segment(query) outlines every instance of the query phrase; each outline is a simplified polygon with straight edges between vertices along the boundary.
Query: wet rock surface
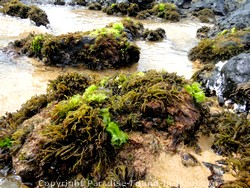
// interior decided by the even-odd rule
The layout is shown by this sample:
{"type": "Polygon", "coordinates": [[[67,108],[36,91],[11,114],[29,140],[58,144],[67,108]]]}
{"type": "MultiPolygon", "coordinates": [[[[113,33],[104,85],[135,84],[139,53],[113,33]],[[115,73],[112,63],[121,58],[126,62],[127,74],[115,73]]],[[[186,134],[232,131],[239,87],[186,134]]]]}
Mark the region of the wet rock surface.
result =
{"type": "Polygon", "coordinates": [[[237,9],[229,15],[228,16],[223,18],[223,19],[218,21],[218,24],[219,30],[229,29],[234,27],[238,29],[242,29],[245,28],[250,27],[250,23],[249,18],[250,14],[249,9],[250,11],[250,2],[248,1],[246,1],[246,3],[242,5],[239,9],[237,9]]]}
{"type": "Polygon", "coordinates": [[[232,103],[237,103],[243,106],[237,110],[249,112],[249,92],[250,70],[249,63],[250,59],[249,53],[243,53],[232,58],[228,61],[224,63],[221,63],[216,66],[211,65],[211,67],[206,69],[206,67],[199,73],[196,79],[202,82],[205,87],[209,90],[208,93],[217,95],[220,102],[223,106],[225,101],[230,99],[232,103]],[[207,69],[209,71],[206,73],[207,69]]]}

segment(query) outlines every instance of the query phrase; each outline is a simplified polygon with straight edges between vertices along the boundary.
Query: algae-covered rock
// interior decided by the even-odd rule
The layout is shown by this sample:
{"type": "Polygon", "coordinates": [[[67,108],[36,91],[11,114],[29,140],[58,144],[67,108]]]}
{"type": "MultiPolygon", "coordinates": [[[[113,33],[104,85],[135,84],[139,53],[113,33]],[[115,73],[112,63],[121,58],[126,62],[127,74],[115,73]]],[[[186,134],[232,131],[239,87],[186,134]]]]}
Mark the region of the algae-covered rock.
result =
{"type": "Polygon", "coordinates": [[[226,159],[227,168],[231,170],[236,178],[234,181],[230,181],[222,182],[219,187],[225,188],[238,187],[249,187],[250,183],[250,171],[249,167],[250,163],[250,157],[249,159],[250,153],[250,122],[248,118],[242,114],[240,115],[228,112],[223,112],[212,118],[211,117],[208,128],[214,133],[215,137],[213,147],[214,150],[220,154],[225,155],[226,159]]]}
{"type": "Polygon", "coordinates": [[[201,40],[196,47],[192,48],[189,52],[188,57],[191,61],[200,60],[201,60],[201,63],[216,62],[220,61],[221,60],[227,60],[234,56],[239,54],[243,52],[248,52],[249,50],[249,39],[250,31],[249,29],[241,30],[237,31],[234,27],[230,30],[220,32],[215,38],[201,40]]]}
{"type": "Polygon", "coordinates": [[[91,3],[88,5],[88,9],[91,10],[101,10],[102,9],[102,5],[100,3],[96,2],[97,3],[91,3]]]}
{"type": "MultiPolygon", "coordinates": [[[[11,139],[12,143],[9,147],[14,169],[24,180],[36,184],[39,180],[50,181],[70,179],[78,174],[97,182],[104,181],[110,172],[114,171],[119,174],[125,172],[127,177],[122,176],[118,178],[126,182],[135,177],[135,182],[143,178],[147,168],[141,166],[139,170],[135,161],[128,158],[124,159],[124,154],[119,153],[124,145],[132,149],[138,148],[134,142],[130,140],[128,132],[138,131],[143,134],[149,131],[154,131],[165,135],[164,137],[169,140],[169,147],[174,148],[178,144],[184,140],[186,144],[192,139],[199,128],[199,124],[203,121],[205,111],[200,102],[195,98],[196,93],[190,93],[186,88],[189,82],[173,73],[151,71],[128,74],[118,74],[95,81],[90,80],[89,77],[81,77],[78,75],[74,75],[59,76],[57,80],[51,82],[48,88],[48,92],[45,96],[45,106],[36,107],[39,103],[35,101],[32,115],[24,119],[10,129],[8,122],[12,120],[10,113],[9,118],[4,117],[1,126],[9,134],[1,135],[1,142],[7,137],[11,139]],[[128,169],[124,171],[119,166],[119,161],[115,160],[116,156],[125,163],[128,169]],[[55,88],[72,88],[72,93],[67,89],[63,89],[57,92],[55,88]],[[64,91],[69,97],[60,100],[64,91]],[[86,86],[91,82],[92,85],[86,86]]],[[[138,150],[138,158],[142,148],[138,150]]]]}
{"type": "Polygon", "coordinates": [[[135,43],[128,40],[140,36],[141,30],[143,29],[143,25],[129,19],[125,19],[121,22],[111,24],[105,28],[98,29],[87,32],[82,32],[70,33],[57,36],[46,34],[35,35],[31,34],[24,39],[14,42],[13,46],[15,50],[19,51],[23,54],[32,57],[38,57],[45,65],[56,66],[62,66],[69,65],[73,66],[80,65],[90,69],[100,70],[102,69],[126,67],[138,62],[140,55],[139,49],[135,43]]]}
{"type": "Polygon", "coordinates": [[[160,41],[166,38],[165,30],[161,28],[157,28],[159,29],[151,30],[146,29],[143,34],[143,36],[144,40],[149,41],[160,41]]]}
{"type": "Polygon", "coordinates": [[[204,26],[202,26],[202,27],[198,29],[196,33],[196,37],[199,39],[203,39],[208,38],[208,32],[210,31],[210,27],[204,26]]]}
{"type": "Polygon", "coordinates": [[[2,12],[11,16],[14,16],[19,17],[24,19],[28,18],[33,21],[34,21],[37,26],[45,25],[43,26],[45,26],[49,24],[49,19],[48,21],[47,15],[44,11],[36,6],[28,6],[17,0],[13,0],[3,3],[2,4],[2,8],[0,8],[0,12],[2,12]]]}
{"type": "Polygon", "coordinates": [[[152,18],[156,18],[158,17],[172,22],[176,22],[180,20],[180,15],[177,8],[174,4],[170,3],[161,3],[153,4],[146,9],[139,7],[141,6],[137,3],[133,2],[134,3],[121,3],[111,4],[111,5],[104,8],[103,11],[109,15],[123,15],[134,16],[140,19],[152,18]]]}
{"type": "Polygon", "coordinates": [[[175,4],[167,3],[158,3],[160,4],[156,4],[152,9],[153,13],[158,17],[163,18],[166,20],[174,22],[176,22],[180,20],[180,16],[178,12],[177,8],[175,4]]]}
{"type": "Polygon", "coordinates": [[[158,3],[153,6],[152,9],[145,10],[138,13],[137,18],[141,19],[150,18],[154,18],[156,17],[161,18],[164,20],[170,21],[173,22],[178,22],[180,19],[180,15],[177,8],[175,4],[169,3],[158,3]]]}
{"type": "Polygon", "coordinates": [[[207,23],[214,23],[215,21],[215,16],[212,10],[210,9],[203,9],[197,12],[195,12],[192,14],[198,18],[200,22],[207,23]]]}

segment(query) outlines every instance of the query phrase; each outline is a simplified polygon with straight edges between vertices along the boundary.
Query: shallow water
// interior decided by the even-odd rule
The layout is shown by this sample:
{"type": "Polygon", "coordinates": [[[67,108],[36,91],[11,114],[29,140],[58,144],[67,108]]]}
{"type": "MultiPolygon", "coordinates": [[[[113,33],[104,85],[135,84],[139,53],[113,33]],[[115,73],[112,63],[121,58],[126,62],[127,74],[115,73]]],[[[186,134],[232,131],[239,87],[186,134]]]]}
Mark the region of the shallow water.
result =
{"type": "MultiPolygon", "coordinates": [[[[190,20],[186,20],[179,23],[164,23],[157,21],[141,21],[146,28],[154,29],[160,27],[165,29],[167,37],[164,41],[155,43],[151,42],[139,41],[136,42],[141,49],[141,56],[139,62],[131,67],[119,70],[109,70],[100,72],[83,69],[78,71],[86,73],[109,74],[114,71],[127,72],[142,71],[152,69],[160,70],[165,70],[169,72],[175,72],[179,75],[183,75],[187,78],[191,77],[193,69],[191,62],[187,58],[187,52],[198,42],[195,37],[196,31],[202,24],[190,20]]],[[[0,14],[1,25],[0,30],[0,49],[7,45],[10,42],[27,36],[29,32],[42,33],[51,33],[57,35],[69,32],[81,31],[85,31],[103,27],[112,22],[122,19],[122,17],[109,16],[99,11],[90,11],[83,7],[60,6],[48,5],[39,5],[48,15],[50,22],[50,28],[45,28],[44,26],[36,27],[30,20],[11,17],[0,14]]],[[[76,70],[67,68],[66,69],[45,67],[38,63],[28,58],[14,58],[8,54],[4,54],[0,51],[0,78],[1,86],[0,101],[1,105],[0,110],[0,115],[5,113],[6,111],[11,112],[16,111],[27,100],[32,96],[37,94],[45,93],[48,80],[56,78],[59,73],[76,70]]]]}
{"type": "MultiPolygon", "coordinates": [[[[217,155],[212,151],[211,146],[213,142],[212,137],[201,136],[199,140],[199,145],[202,151],[199,155],[189,148],[184,147],[178,149],[181,151],[188,152],[194,156],[198,160],[199,165],[192,167],[185,167],[181,162],[181,158],[179,154],[172,155],[165,152],[160,153],[160,154],[152,164],[152,167],[148,171],[146,179],[147,181],[156,183],[156,185],[162,185],[160,187],[168,188],[172,186],[176,186],[180,185],[181,188],[207,188],[209,185],[208,176],[212,175],[211,174],[210,170],[202,163],[205,162],[216,164],[216,161],[223,159],[222,157],[217,155]]],[[[223,175],[223,180],[226,181],[234,180],[233,176],[227,173],[223,175]]],[[[156,188],[158,186],[151,186],[156,188]]]]}

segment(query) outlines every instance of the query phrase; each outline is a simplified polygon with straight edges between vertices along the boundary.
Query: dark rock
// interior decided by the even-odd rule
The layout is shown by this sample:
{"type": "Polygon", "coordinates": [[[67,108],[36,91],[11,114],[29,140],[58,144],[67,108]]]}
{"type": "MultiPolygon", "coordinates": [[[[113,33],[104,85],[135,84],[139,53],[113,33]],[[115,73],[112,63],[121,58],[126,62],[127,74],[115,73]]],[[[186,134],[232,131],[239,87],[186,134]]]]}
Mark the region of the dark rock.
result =
{"type": "Polygon", "coordinates": [[[101,4],[97,2],[98,3],[92,3],[88,5],[88,9],[91,10],[101,10],[102,9],[102,5],[101,4]]]}
{"type": "Polygon", "coordinates": [[[238,9],[230,14],[230,15],[226,17],[222,20],[220,20],[218,21],[218,25],[219,31],[221,31],[225,29],[230,29],[234,27],[238,29],[242,29],[248,27],[250,27],[250,2],[248,1],[238,9]]]}
{"type": "Polygon", "coordinates": [[[57,5],[65,5],[66,4],[64,0],[55,0],[54,4],[57,5]]]}
{"type": "Polygon", "coordinates": [[[155,30],[150,30],[146,29],[143,34],[143,36],[144,40],[149,41],[159,41],[164,39],[165,38],[166,38],[165,30],[161,28],[159,28],[155,30]]]}
{"type": "Polygon", "coordinates": [[[203,26],[197,30],[196,35],[197,38],[200,39],[208,38],[208,34],[210,30],[210,27],[204,26],[203,26]]]}
{"type": "Polygon", "coordinates": [[[182,153],[181,156],[181,160],[182,164],[186,167],[190,167],[197,166],[199,164],[197,159],[192,155],[189,153],[182,153]]]}
{"type": "Polygon", "coordinates": [[[250,53],[242,53],[232,58],[227,62],[223,65],[217,66],[208,74],[199,74],[198,81],[202,81],[204,86],[205,84],[208,89],[211,95],[211,93],[215,92],[218,98],[219,104],[222,106],[226,100],[232,100],[232,102],[242,105],[239,109],[235,110],[242,111],[248,111],[250,106],[250,63],[249,65],[250,59],[250,53]]]}
{"type": "Polygon", "coordinates": [[[221,73],[224,78],[225,85],[224,86],[222,89],[223,91],[223,96],[227,98],[229,97],[233,90],[234,92],[238,84],[245,83],[250,81],[250,53],[246,54],[247,53],[243,53],[230,59],[222,68],[221,71],[221,73]]]}
{"type": "Polygon", "coordinates": [[[224,16],[228,13],[227,12],[226,6],[224,0],[207,0],[203,1],[199,1],[191,5],[190,11],[192,12],[199,11],[203,9],[209,9],[213,10],[213,12],[217,15],[224,16]]]}

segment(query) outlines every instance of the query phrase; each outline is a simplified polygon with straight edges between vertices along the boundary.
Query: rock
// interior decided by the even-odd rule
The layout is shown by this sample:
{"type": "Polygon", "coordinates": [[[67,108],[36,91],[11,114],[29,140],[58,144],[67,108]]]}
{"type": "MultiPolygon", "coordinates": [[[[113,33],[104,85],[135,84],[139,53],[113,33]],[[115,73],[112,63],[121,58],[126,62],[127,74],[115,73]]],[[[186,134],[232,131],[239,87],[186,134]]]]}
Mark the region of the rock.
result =
{"type": "Polygon", "coordinates": [[[196,35],[197,38],[200,39],[208,38],[208,32],[210,31],[210,27],[204,26],[203,26],[197,30],[196,35]]]}
{"type": "MultiPolygon", "coordinates": [[[[236,94],[239,98],[238,101],[248,101],[248,105],[249,105],[249,101],[250,99],[248,93],[247,95],[247,91],[249,91],[249,83],[246,85],[239,85],[245,83],[250,82],[250,63],[249,65],[250,59],[250,53],[244,53],[230,59],[222,68],[221,70],[222,82],[220,89],[222,92],[222,96],[227,99],[230,99],[232,94],[236,92],[239,94],[236,94]],[[240,95],[241,92],[242,95],[240,95]]],[[[240,103],[243,104],[245,103],[240,103]]]]}
{"type": "Polygon", "coordinates": [[[143,36],[144,40],[149,41],[160,41],[166,38],[165,30],[161,28],[157,28],[159,29],[151,30],[146,29],[143,34],[143,36]]]}
{"type": "Polygon", "coordinates": [[[54,4],[57,5],[65,5],[66,4],[64,0],[55,0],[54,4]]]}
{"type": "Polygon", "coordinates": [[[0,12],[2,12],[11,16],[14,16],[19,17],[23,19],[29,18],[31,20],[35,22],[36,26],[41,26],[41,25],[45,26],[49,24],[49,22],[46,12],[36,6],[32,5],[33,6],[28,6],[17,0],[13,0],[2,4],[2,8],[0,8],[0,12]]]}
{"type": "Polygon", "coordinates": [[[246,29],[240,30],[233,28],[230,30],[225,30],[216,35],[214,38],[201,40],[196,47],[192,48],[189,52],[188,54],[188,58],[192,61],[199,60],[201,60],[201,63],[207,63],[211,62],[216,63],[219,61],[223,60],[227,60],[234,56],[244,52],[248,52],[250,48],[250,40],[249,42],[250,34],[250,30],[246,29]]]}
{"type": "Polygon", "coordinates": [[[242,29],[245,28],[250,27],[250,7],[250,1],[248,1],[238,9],[233,12],[228,16],[223,19],[218,21],[218,27],[220,31],[224,30],[225,29],[230,29],[234,27],[238,29],[242,29]]]}
{"type": "Polygon", "coordinates": [[[31,34],[27,37],[19,41],[15,41],[13,45],[11,43],[9,47],[14,49],[14,50],[30,57],[37,57],[45,64],[51,66],[64,66],[68,65],[73,66],[83,66],[90,69],[100,70],[103,69],[116,68],[128,66],[138,62],[140,57],[140,52],[138,46],[126,37],[131,35],[134,39],[140,36],[144,26],[140,22],[135,22],[130,19],[125,19],[120,22],[111,24],[106,27],[87,32],[81,32],[71,33],[55,36],[47,34],[43,34],[37,35],[31,34]]]}
{"type": "Polygon", "coordinates": [[[203,9],[196,12],[192,12],[194,13],[192,14],[198,18],[200,22],[205,23],[214,23],[215,21],[215,17],[214,12],[210,9],[206,9],[208,8],[204,9],[203,9]]]}
{"type": "Polygon", "coordinates": [[[101,10],[102,9],[102,5],[99,3],[92,3],[88,5],[88,9],[91,10],[101,10]]]}
{"type": "Polygon", "coordinates": [[[242,53],[228,60],[228,62],[218,64],[214,69],[209,69],[210,73],[204,73],[205,69],[204,68],[203,73],[198,75],[198,81],[202,81],[204,86],[205,84],[208,89],[210,94],[215,92],[218,97],[220,105],[223,105],[225,101],[230,99],[233,102],[238,104],[243,105],[239,111],[248,111],[250,106],[250,97],[249,93],[250,83],[249,85],[250,79],[250,53],[242,53]]]}
{"type": "Polygon", "coordinates": [[[181,153],[181,160],[182,164],[186,167],[190,167],[197,166],[199,163],[197,159],[192,155],[189,153],[181,153]]]}
{"type": "Polygon", "coordinates": [[[203,9],[209,9],[213,10],[214,14],[222,16],[224,16],[228,13],[227,12],[226,6],[224,0],[207,0],[203,1],[197,1],[197,2],[192,4],[190,10],[190,12],[194,12],[199,11],[203,9]]]}

